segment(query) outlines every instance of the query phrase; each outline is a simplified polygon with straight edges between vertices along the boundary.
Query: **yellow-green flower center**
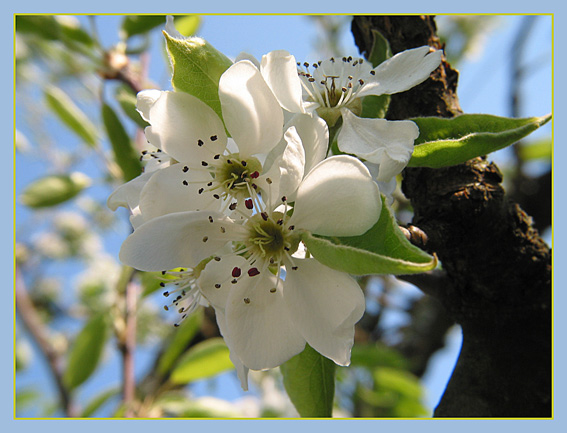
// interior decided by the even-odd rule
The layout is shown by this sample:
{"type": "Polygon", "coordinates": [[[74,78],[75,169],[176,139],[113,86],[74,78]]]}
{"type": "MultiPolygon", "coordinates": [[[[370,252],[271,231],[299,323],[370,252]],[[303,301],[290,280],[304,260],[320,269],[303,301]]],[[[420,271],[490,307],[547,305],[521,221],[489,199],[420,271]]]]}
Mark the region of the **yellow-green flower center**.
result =
{"type": "Polygon", "coordinates": [[[291,254],[296,251],[299,242],[297,238],[294,234],[294,227],[285,225],[284,213],[279,212],[275,212],[269,217],[267,213],[263,212],[253,216],[246,222],[246,226],[250,232],[245,244],[251,256],[267,260],[272,264],[277,263],[281,263],[284,257],[291,254]]]}
{"type": "Polygon", "coordinates": [[[249,196],[249,189],[251,181],[259,175],[262,169],[261,163],[254,157],[249,157],[244,160],[240,158],[239,153],[227,155],[221,155],[222,161],[216,168],[214,174],[216,183],[223,188],[223,192],[236,198],[243,198],[249,196]]]}

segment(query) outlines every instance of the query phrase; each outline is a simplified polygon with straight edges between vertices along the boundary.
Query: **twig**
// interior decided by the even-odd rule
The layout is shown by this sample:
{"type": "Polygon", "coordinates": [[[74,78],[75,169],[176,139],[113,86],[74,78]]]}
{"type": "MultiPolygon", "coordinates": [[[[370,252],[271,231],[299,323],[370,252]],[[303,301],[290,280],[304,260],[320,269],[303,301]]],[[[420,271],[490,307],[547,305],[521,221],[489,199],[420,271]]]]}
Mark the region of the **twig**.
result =
{"type": "Polygon", "coordinates": [[[125,298],[125,310],[124,314],[125,324],[125,328],[124,337],[120,347],[123,358],[123,401],[126,408],[125,417],[134,417],[133,404],[135,397],[134,355],[136,340],[136,315],[137,287],[135,283],[130,282],[126,285],[125,298]]]}
{"type": "Polygon", "coordinates": [[[63,361],[60,355],[50,343],[48,335],[40,318],[28,294],[22,277],[19,268],[16,266],[16,288],[15,292],[17,312],[24,325],[36,343],[48,362],[48,366],[56,385],[63,410],[67,417],[78,417],[78,409],[73,400],[71,394],[63,382],[63,361]]]}

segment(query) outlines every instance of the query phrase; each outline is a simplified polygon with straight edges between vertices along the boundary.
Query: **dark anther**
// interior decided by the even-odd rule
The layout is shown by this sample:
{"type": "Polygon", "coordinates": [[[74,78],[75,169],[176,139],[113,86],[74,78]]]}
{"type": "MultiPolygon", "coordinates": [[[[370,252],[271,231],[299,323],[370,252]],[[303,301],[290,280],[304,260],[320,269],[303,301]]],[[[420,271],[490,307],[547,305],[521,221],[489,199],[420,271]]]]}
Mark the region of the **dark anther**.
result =
{"type": "Polygon", "coordinates": [[[250,268],[248,271],[248,275],[251,277],[256,276],[260,274],[260,271],[256,268],[250,268]]]}

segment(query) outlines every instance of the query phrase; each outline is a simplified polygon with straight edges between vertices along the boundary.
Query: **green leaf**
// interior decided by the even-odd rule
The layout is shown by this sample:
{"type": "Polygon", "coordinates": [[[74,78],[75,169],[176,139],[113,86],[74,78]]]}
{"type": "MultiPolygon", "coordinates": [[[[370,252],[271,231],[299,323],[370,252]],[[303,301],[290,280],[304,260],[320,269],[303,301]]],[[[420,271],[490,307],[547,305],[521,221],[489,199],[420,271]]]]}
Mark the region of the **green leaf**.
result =
{"type": "Polygon", "coordinates": [[[182,357],[172,373],[170,379],[173,384],[186,384],[198,380],[205,379],[234,368],[229,356],[229,351],[222,338],[212,338],[195,345],[182,357]]]}
{"type": "Polygon", "coordinates": [[[101,358],[108,334],[107,318],[105,314],[100,314],[89,320],[77,336],[71,348],[67,366],[63,376],[63,381],[66,386],[70,388],[75,388],[85,382],[95,371],[101,358]]]}
{"type": "Polygon", "coordinates": [[[186,394],[177,391],[162,393],[155,401],[151,409],[152,411],[157,410],[160,417],[175,418],[233,418],[242,416],[242,412],[238,411],[237,406],[233,406],[229,401],[212,401],[207,398],[199,399],[188,399],[186,394]]]}
{"type": "Polygon", "coordinates": [[[176,16],[174,21],[176,29],[184,36],[189,36],[194,35],[197,31],[201,22],[201,19],[199,15],[188,15],[186,16],[176,16]]]}
{"type": "Polygon", "coordinates": [[[364,367],[373,369],[379,366],[383,367],[402,368],[406,368],[408,363],[406,359],[396,350],[383,344],[378,343],[374,344],[355,344],[352,349],[351,354],[351,366],[356,367],[364,367]]]}
{"type": "Polygon", "coordinates": [[[361,117],[366,118],[385,118],[389,105],[391,99],[390,95],[369,95],[364,97],[362,101],[362,108],[361,117]]]}
{"type": "Polygon", "coordinates": [[[172,37],[164,32],[168,50],[173,66],[173,74],[172,83],[175,90],[188,93],[196,97],[211,107],[222,120],[222,114],[218,91],[220,77],[232,64],[231,60],[203,39],[194,37],[181,40],[172,37]]]}
{"type": "Polygon", "coordinates": [[[81,27],[78,21],[73,16],[71,20],[64,19],[64,17],[60,17],[59,23],[61,31],[61,38],[66,44],[68,46],[72,48],[79,48],[74,46],[77,44],[82,44],[86,46],[86,47],[90,47],[94,45],[94,42],[90,35],[81,27]]]}
{"type": "Polygon", "coordinates": [[[76,105],[67,94],[57,87],[49,85],[45,90],[45,96],[47,104],[53,112],[57,115],[61,122],[77,135],[91,147],[95,147],[97,143],[97,131],[94,125],[89,119],[76,105]]]}
{"type": "Polygon", "coordinates": [[[333,408],[334,390],[335,386],[334,382],[335,366],[334,362],[323,356],[306,344],[305,350],[289,360],[280,367],[283,377],[283,383],[287,393],[299,414],[303,417],[331,417],[333,408]]]}
{"type": "Polygon", "coordinates": [[[40,397],[40,392],[34,388],[26,387],[28,388],[21,388],[16,391],[16,396],[15,403],[16,411],[20,411],[35,406],[37,407],[37,404],[40,397]]]}
{"type": "MultiPolygon", "coordinates": [[[[378,96],[374,95],[370,95],[363,98],[362,105],[362,110],[361,117],[366,118],[385,118],[389,105],[391,99],[390,95],[382,95],[378,96]]],[[[391,48],[387,39],[377,30],[371,30],[373,37],[373,45],[368,60],[370,61],[374,68],[388,59],[392,56],[391,48]]]]}
{"type": "Polygon", "coordinates": [[[439,168],[463,163],[470,159],[496,151],[514,143],[525,137],[546,123],[551,119],[551,115],[527,118],[508,118],[482,114],[465,114],[452,118],[427,117],[410,119],[416,122],[420,130],[420,134],[415,143],[416,145],[408,166],[413,167],[424,167],[439,168]]]}
{"type": "MultiPolygon", "coordinates": [[[[363,98],[361,117],[366,118],[385,118],[391,98],[390,95],[382,95],[378,96],[374,95],[370,95],[363,98]]],[[[370,61],[374,68],[388,59],[393,56],[391,50],[388,40],[377,30],[371,30],[373,37],[373,45],[367,61],[370,61]]]]}
{"type": "Polygon", "coordinates": [[[60,33],[60,27],[54,16],[46,15],[17,15],[15,18],[15,25],[16,31],[20,33],[33,34],[47,40],[58,40],[60,33]]]}
{"type": "Polygon", "coordinates": [[[188,346],[191,340],[195,337],[201,326],[203,318],[203,310],[197,310],[187,317],[177,329],[175,330],[173,338],[160,358],[158,364],[157,371],[160,373],[165,375],[173,366],[188,346]]]}
{"type": "Polygon", "coordinates": [[[421,403],[421,399],[423,396],[423,390],[418,378],[409,372],[395,368],[390,368],[382,367],[374,370],[373,376],[375,384],[374,393],[383,400],[388,397],[392,403],[391,408],[391,416],[400,417],[412,417],[423,416],[428,413],[421,403]]]}
{"type": "Polygon", "coordinates": [[[368,61],[370,61],[374,68],[388,59],[392,56],[391,48],[387,39],[378,31],[373,29],[371,32],[373,36],[373,45],[369,56],[368,57],[368,61]]]}
{"type": "Polygon", "coordinates": [[[87,46],[92,46],[94,42],[90,36],[80,25],[78,21],[75,17],[71,17],[43,15],[21,15],[16,17],[16,30],[21,33],[32,34],[37,36],[43,39],[52,41],[59,40],[65,43],[67,47],[74,48],[78,48],[77,43],[87,46]]]}
{"type": "Polygon", "coordinates": [[[54,175],[45,176],[35,181],[26,187],[20,196],[20,202],[29,207],[38,208],[54,206],[69,200],[73,198],[77,195],[90,184],[90,179],[82,173],[75,172],[70,174],[54,175]]]}
{"type": "Polygon", "coordinates": [[[103,102],[102,109],[102,115],[103,121],[107,135],[112,147],[115,161],[120,168],[123,174],[124,180],[128,181],[140,175],[142,168],[138,153],[134,149],[131,141],[119,118],[113,109],[107,104],[103,102]]]}
{"type": "Polygon", "coordinates": [[[551,160],[553,151],[553,146],[551,138],[545,138],[529,143],[523,143],[519,148],[519,154],[520,158],[524,161],[539,160],[543,159],[546,160],[551,160]]]}
{"type": "Polygon", "coordinates": [[[400,275],[424,272],[433,269],[437,264],[437,259],[429,255],[410,243],[399,228],[393,215],[382,197],[383,203],[380,218],[374,226],[361,236],[349,237],[322,237],[307,232],[301,237],[310,253],[321,263],[334,269],[356,275],[377,274],[387,274],[400,275]]]}
{"type": "Polygon", "coordinates": [[[91,417],[95,412],[99,409],[110,399],[120,394],[120,390],[115,388],[111,388],[100,393],[88,402],[86,406],[83,410],[81,416],[83,418],[91,417]]]}
{"type": "Polygon", "coordinates": [[[139,127],[143,129],[150,124],[144,120],[139,113],[136,108],[137,104],[137,97],[130,89],[125,86],[119,86],[116,90],[115,97],[117,101],[122,109],[125,115],[133,121],[139,127]]]}
{"type": "Polygon", "coordinates": [[[121,26],[121,30],[124,34],[125,38],[129,38],[135,35],[146,33],[155,28],[161,25],[165,26],[166,19],[165,15],[130,15],[124,17],[121,26]]]}

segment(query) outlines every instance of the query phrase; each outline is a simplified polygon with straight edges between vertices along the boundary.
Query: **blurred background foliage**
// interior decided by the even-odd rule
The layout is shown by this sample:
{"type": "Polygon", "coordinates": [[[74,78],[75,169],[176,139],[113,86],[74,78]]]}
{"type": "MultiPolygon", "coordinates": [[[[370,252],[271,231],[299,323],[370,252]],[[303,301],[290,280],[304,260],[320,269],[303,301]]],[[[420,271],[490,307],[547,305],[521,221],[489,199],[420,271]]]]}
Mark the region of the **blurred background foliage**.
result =
{"type": "MultiPolygon", "coordinates": [[[[106,197],[116,186],[138,175],[142,169],[140,155],[146,142],[143,133],[144,123],[135,110],[136,92],[157,86],[149,76],[150,61],[169,66],[160,36],[165,23],[164,15],[122,16],[112,44],[104,47],[99,38],[105,16],[16,15],[15,19],[16,127],[14,138],[16,165],[16,256],[15,399],[17,417],[291,417],[298,416],[283,390],[281,376],[277,370],[251,374],[251,391],[243,394],[210,308],[199,310],[175,328],[175,312],[164,312],[159,275],[139,272],[119,264],[116,250],[130,231],[127,214],[106,209],[106,197]],[[151,58],[148,53],[157,42],[162,44],[163,58],[151,58]]],[[[432,408],[425,405],[422,379],[433,355],[443,348],[453,323],[433,299],[421,295],[413,286],[390,277],[366,277],[359,280],[367,298],[367,312],[358,325],[351,367],[337,369],[335,417],[430,417],[432,408]]],[[[516,146],[503,169],[509,192],[534,218],[541,232],[551,225],[551,138],[544,137],[516,146]],[[535,160],[539,170],[528,170],[535,160]]],[[[499,24],[498,16],[439,16],[438,25],[449,60],[457,66],[468,56],[480,55],[485,40],[499,24]]],[[[307,18],[318,28],[318,39],[310,42],[321,56],[342,55],[341,35],[350,30],[350,16],[316,16],[307,18]]],[[[527,18],[510,53],[511,71],[510,116],[520,115],[522,80],[534,65],[521,64],[521,53],[535,17],[527,18]]],[[[177,16],[175,25],[183,35],[197,34],[206,16],[177,16]]],[[[401,221],[411,221],[411,211],[406,200],[398,193],[397,213],[401,221]]]]}

